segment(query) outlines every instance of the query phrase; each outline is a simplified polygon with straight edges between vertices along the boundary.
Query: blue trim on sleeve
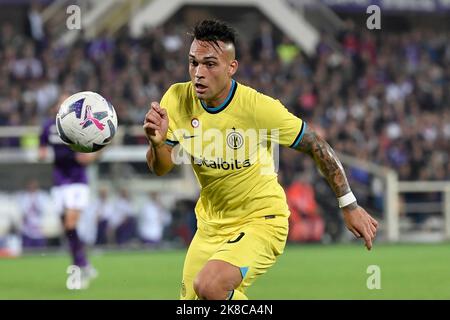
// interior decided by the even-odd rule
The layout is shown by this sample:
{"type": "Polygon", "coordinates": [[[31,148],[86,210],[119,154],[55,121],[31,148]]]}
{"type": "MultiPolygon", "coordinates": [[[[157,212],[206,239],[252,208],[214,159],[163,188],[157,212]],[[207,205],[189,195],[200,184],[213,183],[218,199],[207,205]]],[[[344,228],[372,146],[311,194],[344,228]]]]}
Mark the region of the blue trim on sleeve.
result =
{"type": "Polygon", "coordinates": [[[294,142],[290,147],[291,148],[296,148],[300,142],[305,132],[307,127],[307,123],[304,121],[302,121],[302,126],[299,133],[296,138],[294,142]]]}
{"type": "Polygon", "coordinates": [[[166,139],[165,143],[169,145],[170,146],[174,146],[178,144],[179,143],[178,141],[174,141],[172,140],[166,139]]]}

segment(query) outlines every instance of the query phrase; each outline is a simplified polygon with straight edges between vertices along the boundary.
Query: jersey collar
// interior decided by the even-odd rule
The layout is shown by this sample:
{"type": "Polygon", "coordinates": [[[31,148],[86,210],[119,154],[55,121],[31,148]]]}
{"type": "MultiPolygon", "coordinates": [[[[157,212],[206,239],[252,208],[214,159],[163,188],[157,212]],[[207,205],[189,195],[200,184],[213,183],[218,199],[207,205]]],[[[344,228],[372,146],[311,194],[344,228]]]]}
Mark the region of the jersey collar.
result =
{"type": "Polygon", "coordinates": [[[218,106],[216,107],[208,107],[204,101],[200,100],[200,102],[203,108],[209,113],[214,114],[218,113],[223,110],[229,105],[233,98],[237,88],[237,83],[233,78],[232,80],[232,84],[229,92],[224,102],[218,106]]]}

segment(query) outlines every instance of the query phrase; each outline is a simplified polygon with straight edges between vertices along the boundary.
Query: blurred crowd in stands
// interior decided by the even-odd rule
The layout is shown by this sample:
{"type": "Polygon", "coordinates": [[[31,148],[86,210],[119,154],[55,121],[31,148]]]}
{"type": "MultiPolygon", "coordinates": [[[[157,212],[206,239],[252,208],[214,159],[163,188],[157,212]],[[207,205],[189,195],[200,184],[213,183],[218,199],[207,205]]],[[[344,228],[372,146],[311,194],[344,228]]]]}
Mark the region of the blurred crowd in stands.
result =
{"type": "MultiPolygon", "coordinates": [[[[450,41],[448,32],[439,30],[414,29],[406,32],[376,32],[356,29],[350,19],[335,41],[327,34],[322,34],[314,57],[307,57],[300,48],[266,21],[261,22],[257,33],[250,39],[238,38],[239,69],[236,80],[278,99],[292,112],[305,120],[323,135],[336,151],[396,169],[401,180],[450,180],[450,41]]],[[[32,32],[28,35],[18,33],[10,23],[0,25],[0,126],[38,125],[48,116],[50,107],[56,102],[59,92],[97,91],[111,101],[117,110],[120,125],[140,125],[151,101],[158,101],[171,83],[188,81],[187,54],[191,42],[184,25],[168,25],[148,30],[138,39],[131,39],[126,32],[113,38],[105,35],[89,41],[80,40],[68,49],[57,44],[56,39],[47,38],[43,29],[32,32]]],[[[330,200],[329,208],[323,211],[333,216],[338,215],[334,198],[323,181],[314,182],[315,195],[298,204],[295,195],[308,193],[313,178],[293,174],[308,171],[317,175],[309,158],[295,156],[295,151],[282,149],[280,156],[280,182],[285,186],[291,210],[317,213],[315,200],[322,191],[330,200]]],[[[301,239],[315,241],[323,235],[323,222],[313,217],[309,230],[313,230],[309,238],[299,231],[301,239]]],[[[370,175],[363,171],[354,170],[349,173],[353,181],[367,183],[370,175]]],[[[21,145],[19,140],[0,139],[0,147],[21,145]]],[[[99,242],[111,235],[99,221],[99,242]]],[[[147,143],[143,140],[129,138],[125,143],[147,143]]],[[[120,226],[114,218],[110,225],[120,226]]],[[[115,234],[115,239],[120,239],[120,234],[115,234]]]]}
{"type": "MultiPolygon", "coordinates": [[[[277,33],[269,23],[262,21],[259,33],[252,39],[240,39],[238,50],[240,66],[236,79],[280,100],[294,113],[309,122],[319,130],[336,150],[367,160],[395,168],[404,180],[442,180],[450,178],[450,162],[447,157],[450,146],[450,44],[448,32],[436,30],[414,30],[402,33],[376,33],[369,31],[356,31],[350,20],[347,27],[338,37],[340,47],[333,46],[328,35],[323,34],[314,57],[308,58],[288,38],[277,33]]],[[[0,125],[39,125],[62,89],[71,92],[86,90],[97,91],[112,101],[118,112],[121,125],[141,124],[150,101],[159,100],[166,89],[174,82],[188,81],[187,54],[190,42],[186,28],[170,26],[148,30],[139,40],[123,36],[114,38],[103,36],[90,41],[80,41],[72,48],[59,47],[55,40],[43,37],[37,40],[16,32],[12,25],[4,22],[0,31],[0,125]]],[[[299,170],[302,162],[292,161],[288,152],[282,162],[282,167],[291,170],[299,170]]],[[[12,142],[3,140],[2,145],[12,142]]]]}
{"type": "MultiPolygon", "coordinates": [[[[196,224],[193,201],[185,199],[178,200],[168,209],[160,199],[160,193],[154,192],[139,195],[131,194],[125,187],[120,189],[101,187],[97,195],[91,197],[91,202],[89,206],[83,213],[77,226],[78,232],[83,241],[89,245],[105,247],[111,246],[128,247],[132,246],[141,247],[159,248],[168,243],[188,246],[196,230],[196,224]]],[[[9,213],[7,217],[0,215],[0,249],[5,245],[1,242],[13,236],[20,241],[21,245],[24,249],[38,249],[53,246],[60,246],[64,240],[60,213],[54,209],[52,193],[42,189],[38,181],[33,179],[28,181],[25,189],[12,195],[0,193],[0,199],[4,205],[8,207],[9,213]],[[3,238],[4,223],[9,224],[9,236],[3,238]]]]}

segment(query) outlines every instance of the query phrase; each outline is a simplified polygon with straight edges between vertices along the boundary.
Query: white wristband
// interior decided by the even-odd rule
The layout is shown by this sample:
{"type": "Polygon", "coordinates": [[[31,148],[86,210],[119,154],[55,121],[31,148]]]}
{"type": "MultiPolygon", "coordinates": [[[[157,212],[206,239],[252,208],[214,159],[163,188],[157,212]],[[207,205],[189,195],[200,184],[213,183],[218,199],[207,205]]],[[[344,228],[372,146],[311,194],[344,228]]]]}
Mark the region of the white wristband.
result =
{"type": "Polygon", "coordinates": [[[350,192],[345,195],[338,198],[339,206],[339,208],[342,208],[357,201],[356,198],[352,192],[350,192]]]}

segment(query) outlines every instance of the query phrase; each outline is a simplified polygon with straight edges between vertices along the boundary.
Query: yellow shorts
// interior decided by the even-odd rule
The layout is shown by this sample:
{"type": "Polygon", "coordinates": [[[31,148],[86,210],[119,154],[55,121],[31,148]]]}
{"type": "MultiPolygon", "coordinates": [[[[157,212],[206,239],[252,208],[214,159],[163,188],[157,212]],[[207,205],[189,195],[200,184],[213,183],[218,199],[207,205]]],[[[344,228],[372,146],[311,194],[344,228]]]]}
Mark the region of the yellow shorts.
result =
{"type": "Polygon", "coordinates": [[[199,224],[197,231],[190,245],[185,259],[183,273],[183,278],[180,295],[180,299],[185,300],[189,300],[198,299],[194,290],[193,283],[197,275],[205,265],[208,260],[222,260],[240,268],[243,279],[240,285],[237,289],[243,292],[251,285],[258,276],[265,273],[275,262],[278,255],[282,254],[285,246],[288,232],[288,221],[286,217],[272,216],[268,218],[262,218],[237,226],[226,228],[216,228],[209,226],[199,224]]]}

